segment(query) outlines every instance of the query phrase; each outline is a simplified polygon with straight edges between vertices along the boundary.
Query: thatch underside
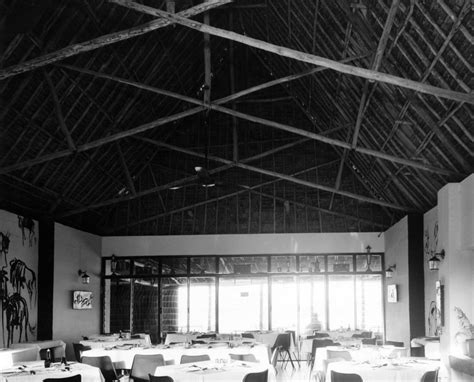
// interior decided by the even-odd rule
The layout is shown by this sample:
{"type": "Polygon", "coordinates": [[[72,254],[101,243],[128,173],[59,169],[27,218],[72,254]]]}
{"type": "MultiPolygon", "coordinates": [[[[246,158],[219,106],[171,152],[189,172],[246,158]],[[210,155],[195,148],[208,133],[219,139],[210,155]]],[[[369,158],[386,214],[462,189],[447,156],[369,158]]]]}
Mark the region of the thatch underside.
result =
{"type": "Polygon", "coordinates": [[[351,1],[304,0],[246,1],[214,0],[206,4],[192,0],[127,2],[90,0],[62,2],[18,0],[2,2],[1,113],[0,207],[37,217],[50,215],[54,220],[94,233],[112,235],[383,231],[407,213],[423,213],[436,204],[437,191],[448,182],[460,181],[473,171],[472,12],[469,0],[408,1],[368,0],[351,1]],[[184,17],[196,21],[190,26],[184,17]],[[271,81],[276,83],[251,89],[271,81]]]}

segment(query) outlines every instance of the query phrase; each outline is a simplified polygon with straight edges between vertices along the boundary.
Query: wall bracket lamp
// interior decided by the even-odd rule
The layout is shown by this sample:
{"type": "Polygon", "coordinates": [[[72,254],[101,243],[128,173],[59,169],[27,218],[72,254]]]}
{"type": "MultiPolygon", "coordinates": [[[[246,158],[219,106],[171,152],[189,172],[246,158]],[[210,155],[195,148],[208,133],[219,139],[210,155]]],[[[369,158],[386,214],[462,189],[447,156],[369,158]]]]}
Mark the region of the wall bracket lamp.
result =
{"type": "Polygon", "coordinates": [[[394,265],[390,265],[385,271],[385,274],[386,278],[392,278],[393,276],[393,274],[396,268],[396,264],[392,264],[394,265]]]}
{"type": "Polygon", "coordinates": [[[445,253],[444,249],[440,251],[442,252],[434,253],[434,254],[428,261],[429,269],[432,270],[439,270],[439,265],[441,261],[440,259],[444,259],[445,257],[445,253]]]}
{"type": "Polygon", "coordinates": [[[78,270],[78,275],[81,277],[83,285],[84,284],[89,284],[90,282],[90,276],[88,275],[86,271],[78,270]]]}

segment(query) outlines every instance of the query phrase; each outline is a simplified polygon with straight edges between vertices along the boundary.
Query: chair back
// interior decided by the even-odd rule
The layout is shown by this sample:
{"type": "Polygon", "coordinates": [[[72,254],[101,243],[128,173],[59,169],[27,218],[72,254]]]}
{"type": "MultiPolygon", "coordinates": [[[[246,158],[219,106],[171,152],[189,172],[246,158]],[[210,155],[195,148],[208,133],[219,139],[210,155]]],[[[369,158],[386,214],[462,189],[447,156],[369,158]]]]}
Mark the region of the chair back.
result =
{"type": "Polygon", "coordinates": [[[357,374],[348,374],[331,371],[331,381],[334,382],[363,382],[363,379],[357,374]]]}
{"type": "Polygon", "coordinates": [[[324,338],[329,337],[331,336],[327,333],[322,332],[314,331],[312,336],[308,336],[308,340],[310,338],[324,338]]]}
{"type": "Polygon", "coordinates": [[[268,380],[268,370],[265,370],[265,371],[253,373],[250,373],[244,376],[243,381],[244,382],[267,382],[268,380]]]}
{"type": "Polygon", "coordinates": [[[184,364],[189,363],[206,361],[210,361],[210,356],[206,354],[202,354],[204,355],[182,355],[181,357],[180,364],[184,364]]]}
{"type": "Polygon", "coordinates": [[[199,335],[195,338],[199,339],[206,338],[215,338],[213,339],[217,338],[217,334],[215,333],[207,333],[199,335]]]}
{"type": "Polygon", "coordinates": [[[341,358],[345,360],[346,361],[350,361],[353,359],[352,358],[349,352],[345,350],[333,350],[327,349],[327,358],[330,359],[337,358],[341,358]]]}
{"type": "Polygon", "coordinates": [[[69,377],[57,378],[51,378],[43,379],[43,382],[80,382],[82,381],[82,377],[79,373],[78,375],[74,375],[69,377]]]}
{"type": "Polygon", "coordinates": [[[372,338],[372,331],[364,331],[360,334],[361,338],[372,338]]]}
{"type": "Polygon", "coordinates": [[[375,337],[373,338],[362,338],[361,340],[362,344],[369,345],[376,345],[376,339],[375,337]]]}
{"type": "Polygon", "coordinates": [[[160,354],[136,354],[134,357],[130,374],[130,378],[132,378],[134,382],[148,382],[149,374],[154,374],[157,367],[166,365],[163,356],[160,354]]]}
{"type": "Polygon", "coordinates": [[[392,341],[385,341],[384,345],[392,345],[396,347],[404,347],[404,342],[392,341]]]}
{"type": "Polygon", "coordinates": [[[421,382],[436,382],[438,381],[438,377],[439,369],[437,369],[433,371],[429,371],[424,374],[421,379],[421,382]]]}
{"type": "Polygon", "coordinates": [[[149,382],[174,382],[174,379],[168,376],[155,376],[151,374],[149,374],[149,382]]]}
{"type": "Polygon", "coordinates": [[[91,348],[92,347],[83,345],[80,343],[73,343],[73,347],[75,356],[77,362],[81,362],[82,352],[83,352],[87,350],[91,350],[91,348]]]}
{"type": "Polygon", "coordinates": [[[330,339],[313,339],[312,344],[312,354],[313,358],[314,358],[316,351],[317,348],[325,347],[334,345],[334,342],[330,339]]]}
{"type": "Polygon", "coordinates": [[[96,367],[100,369],[104,378],[106,382],[112,382],[118,379],[118,377],[114,366],[109,356],[82,356],[82,363],[90,365],[96,367]]]}
{"type": "Polygon", "coordinates": [[[273,346],[272,349],[279,347],[281,347],[283,351],[284,350],[289,350],[291,345],[291,333],[279,333],[277,337],[273,346]]]}
{"type": "Polygon", "coordinates": [[[242,333],[242,338],[248,338],[255,339],[255,337],[253,333],[242,333]]]}
{"type": "Polygon", "coordinates": [[[254,354],[229,354],[231,360],[234,360],[246,362],[258,362],[254,354]]]}

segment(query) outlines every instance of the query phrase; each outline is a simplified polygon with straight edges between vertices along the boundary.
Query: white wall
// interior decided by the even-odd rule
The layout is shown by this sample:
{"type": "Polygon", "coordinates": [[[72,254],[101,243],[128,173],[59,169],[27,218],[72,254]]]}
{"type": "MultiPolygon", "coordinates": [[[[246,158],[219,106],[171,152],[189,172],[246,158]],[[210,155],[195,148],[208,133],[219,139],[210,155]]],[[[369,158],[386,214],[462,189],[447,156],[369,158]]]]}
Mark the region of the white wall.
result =
{"type": "MultiPolygon", "coordinates": [[[[438,192],[439,248],[445,250],[446,256],[440,265],[439,278],[445,286],[445,324],[441,338],[442,359],[447,365],[449,354],[456,354],[462,351],[460,346],[454,338],[460,327],[453,307],[460,307],[474,324],[474,248],[473,244],[474,230],[474,174],[459,183],[448,184],[438,192]]],[[[464,376],[452,371],[451,377],[453,381],[461,381],[472,380],[471,377],[464,376]]]]}
{"type": "Polygon", "coordinates": [[[77,342],[85,336],[95,333],[100,333],[100,283],[101,261],[101,237],[87,233],[57,223],[55,224],[54,285],[53,310],[53,339],[61,339],[67,343],[67,359],[74,359],[72,343],[77,342]],[[73,290],[84,290],[93,292],[93,308],[89,310],[72,310],[72,294],[73,290]],[[90,277],[90,284],[82,284],[78,270],[86,270],[90,277]]]}
{"type": "Polygon", "coordinates": [[[239,235],[206,235],[150,236],[102,237],[102,256],[110,256],[114,254],[118,256],[169,255],[218,255],[247,254],[334,253],[356,253],[365,252],[368,244],[372,247],[372,252],[384,252],[384,236],[377,233],[313,233],[309,234],[261,234],[239,235]]]}
{"type": "MultiPolygon", "coordinates": [[[[21,260],[34,272],[36,280],[35,292],[31,301],[25,289],[20,290],[21,295],[27,302],[30,328],[27,331],[29,341],[36,339],[37,329],[37,302],[38,270],[38,222],[34,220],[35,226],[35,234],[31,241],[31,246],[28,236],[24,241],[22,237],[22,232],[18,224],[18,215],[0,209],[0,232],[10,235],[10,244],[8,254],[0,254],[0,268],[4,268],[8,273],[7,276],[10,280],[10,267],[9,262],[15,258],[21,260]]],[[[3,347],[7,346],[7,333],[6,328],[2,328],[4,335],[1,337],[5,340],[3,347]]],[[[19,342],[19,330],[15,330],[13,343],[19,342]]],[[[8,294],[11,295],[14,293],[12,284],[8,281],[8,294]]],[[[27,271],[24,275],[31,281],[31,272],[27,271]]],[[[21,342],[25,342],[25,336],[22,334],[21,342]]]]}
{"type": "Polygon", "coordinates": [[[400,341],[404,342],[405,346],[409,346],[410,342],[409,299],[409,281],[408,258],[408,217],[403,218],[385,232],[385,262],[386,266],[395,264],[396,268],[392,278],[385,279],[385,291],[384,295],[385,301],[386,339],[390,341],[400,341]],[[387,303],[386,288],[388,284],[396,284],[398,289],[398,302],[394,303],[387,303]]]}

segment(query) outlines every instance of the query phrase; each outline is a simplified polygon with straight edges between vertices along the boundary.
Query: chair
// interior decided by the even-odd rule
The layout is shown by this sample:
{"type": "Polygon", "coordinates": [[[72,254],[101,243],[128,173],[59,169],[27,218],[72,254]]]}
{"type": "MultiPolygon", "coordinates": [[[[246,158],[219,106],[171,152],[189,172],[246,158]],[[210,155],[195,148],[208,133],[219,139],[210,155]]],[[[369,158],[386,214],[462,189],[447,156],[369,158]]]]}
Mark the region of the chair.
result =
{"type": "Polygon", "coordinates": [[[268,380],[268,370],[265,370],[265,371],[253,373],[250,373],[244,376],[243,381],[244,382],[267,382],[268,380]]]}
{"type": "Polygon", "coordinates": [[[362,338],[361,340],[362,344],[369,345],[376,345],[376,339],[375,337],[373,338],[362,338]]]}
{"type": "Polygon", "coordinates": [[[253,333],[242,333],[242,338],[248,338],[255,339],[255,337],[253,333]]]}
{"type": "Polygon", "coordinates": [[[81,382],[82,380],[82,376],[79,374],[74,376],[59,378],[51,378],[43,379],[43,382],[81,382]]]}
{"type": "Polygon", "coordinates": [[[275,348],[273,351],[270,362],[273,367],[274,367],[276,375],[278,372],[276,368],[277,366],[279,352],[279,348],[275,348]]]}
{"type": "Polygon", "coordinates": [[[212,338],[216,339],[217,338],[217,334],[215,333],[206,333],[208,334],[203,334],[196,337],[197,339],[212,338]]]}
{"type": "Polygon", "coordinates": [[[157,367],[161,366],[165,366],[165,362],[163,356],[160,354],[136,354],[134,357],[130,374],[130,378],[135,382],[148,382],[149,380],[148,375],[154,373],[157,367]]]}
{"type": "Polygon", "coordinates": [[[291,363],[294,370],[295,368],[290,352],[291,342],[291,333],[280,333],[277,337],[274,345],[272,348],[272,352],[276,349],[278,349],[278,356],[282,356],[282,361],[284,366],[285,365],[286,366],[284,362],[287,361],[286,356],[288,356],[288,359],[291,363]]]}
{"type": "Polygon", "coordinates": [[[363,382],[362,378],[357,374],[348,374],[331,371],[331,381],[334,382],[363,382]]]}
{"type": "Polygon", "coordinates": [[[327,349],[327,358],[330,359],[337,358],[341,358],[346,361],[351,361],[352,359],[351,355],[350,354],[347,350],[333,350],[327,349]]]}
{"type": "Polygon", "coordinates": [[[257,363],[258,361],[255,356],[254,354],[229,354],[231,360],[234,360],[246,362],[253,362],[257,363]]]}
{"type": "Polygon", "coordinates": [[[315,359],[317,348],[320,348],[334,345],[333,341],[330,339],[313,339],[312,344],[312,350],[310,358],[308,361],[310,368],[311,372],[314,366],[315,359]]]}
{"type": "Polygon", "coordinates": [[[151,374],[149,374],[149,382],[174,382],[174,379],[168,376],[155,376],[151,374]]]}
{"type": "Polygon", "coordinates": [[[210,361],[210,356],[206,354],[202,355],[182,355],[181,357],[180,364],[193,363],[193,362],[210,361]]]}
{"type": "Polygon", "coordinates": [[[438,381],[438,377],[439,369],[437,369],[433,371],[429,371],[424,374],[421,379],[421,382],[436,382],[438,381]]]}
{"type": "Polygon", "coordinates": [[[404,342],[390,341],[385,341],[384,345],[391,345],[397,347],[404,347],[404,342]]]}
{"type": "MultiPolygon", "coordinates": [[[[292,330],[286,330],[285,333],[290,333],[292,342],[291,341],[290,346],[291,348],[291,343],[293,346],[293,350],[297,349],[296,348],[296,332],[292,330]]],[[[299,367],[300,365],[299,361],[299,357],[296,353],[295,355],[295,351],[293,351],[293,355],[298,364],[299,367]]]]}
{"type": "Polygon", "coordinates": [[[315,376],[316,382],[325,382],[327,371],[328,364],[335,362],[340,362],[345,360],[341,358],[334,358],[332,359],[322,359],[322,368],[315,373],[315,376]]]}
{"type": "Polygon", "coordinates": [[[99,368],[100,369],[105,380],[105,382],[112,382],[122,377],[123,376],[118,376],[114,366],[109,356],[82,356],[82,363],[99,368]]]}
{"type": "Polygon", "coordinates": [[[77,362],[81,362],[82,353],[87,350],[91,350],[91,347],[89,346],[85,346],[79,343],[73,343],[73,347],[75,356],[77,362]]]}

